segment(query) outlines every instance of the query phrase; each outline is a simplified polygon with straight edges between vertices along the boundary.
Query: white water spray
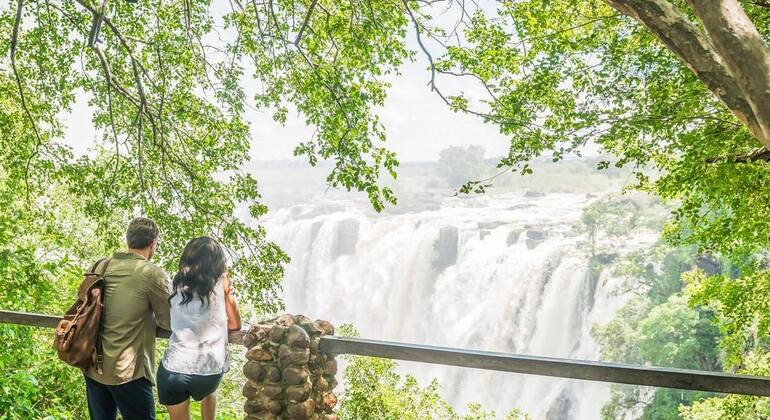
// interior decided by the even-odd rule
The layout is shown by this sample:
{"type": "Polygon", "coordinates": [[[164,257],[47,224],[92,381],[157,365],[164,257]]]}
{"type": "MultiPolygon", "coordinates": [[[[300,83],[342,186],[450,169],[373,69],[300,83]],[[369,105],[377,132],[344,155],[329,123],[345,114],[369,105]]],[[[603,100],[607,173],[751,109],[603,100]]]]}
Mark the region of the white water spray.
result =
{"type": "MultiPolygon", "coordinates": [[[[508,194],[446,200],[439,210],[373,217],[360,204],[336,202],[332,209],[322,204],[296,206],[274,212],[265,222],[271,238],[291,256],[284,283],[286,310],[326,319],[337,325],[351,323],[367,338],[576,359],[599,359],[599,350],[590,335],[592,324],[607,322],[626,299],[614,293],[621,280],[605,269],[600,276],[590,275],[587,252],[580,245],[586,238],[576,233],[582,209],[592,200],[580,194],[553,194],[538,198],[508,194]]],[[[413,363],[400,363],[402,370],[416,375],[425,383],[435,376],[442,386],[442,394],[459,409],[473,401],[502,415],[516,406],[537,419],[596,419],[609,396],[609,385],[594,383],[413,363]]],[[[655,237],[638,240],[634,247],[648,245],[655,237]]],[[[623,246],[616,245],[616,252],[623,252],[623,246]]]]}

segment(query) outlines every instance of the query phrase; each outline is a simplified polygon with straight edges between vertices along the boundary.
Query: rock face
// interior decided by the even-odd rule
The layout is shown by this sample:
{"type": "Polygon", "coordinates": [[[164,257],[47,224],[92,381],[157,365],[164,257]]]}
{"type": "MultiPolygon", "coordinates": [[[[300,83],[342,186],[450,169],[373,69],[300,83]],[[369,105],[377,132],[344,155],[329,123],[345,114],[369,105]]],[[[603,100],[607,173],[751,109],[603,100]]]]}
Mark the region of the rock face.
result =
{"type": "Polygon", "coordinates": [[[333,257],[335,258],[341,255],[354,255],[356,250],[356,245],[358,241],[359,225],[359,221],[351,218],[339,221],[336,228],[336,234],[333,252],[333,257]]]}
{"type": "Polygon", "coordinates": [[[503,225],[508,224],[508,222],[502,221],[494,221],[490,222],[478,222],[477,225],[478,228],[481,229],[491,230],[503,225]]]}
{"type": "Polygon", "coordinates": [[[537,230],[531,229],[526,231],[526,244],[529,249],[533,249],[545,240],[547,233],[542,230],[537,230]]]}
{"type": "Polygon", "coordinates": [[[321,320],[313,321],[302,315],[295,316],[286,314],[264,323],[253,326],[245,336],[244,343],[248,349],[243,372],[247,379],[242,391],[247,400],[244,407],[247,420],[337,420],[333,410],[337,402],[337,397],[332,391],[336,384],[337,363],[333,356],[318,351],[320,336],[334,334],[334,328],[329,322],[321,320]]]}
{"type": "Polygon", "coordinates": [[[619,253],[598,253],[594,258],[596,261],[602,264],[606,265],[611,263],[619,257],[619,253]]]}
{"type": "Polygon", "coordinates": [[[518,242],[522,231],[521,229],[515,229],[510,231],[507,237],[506,242],[508,246],[510,246],[518,242]]]}
{"type": "Polygon", "coordinates": [[[442,270],[456,263],[457,261],[458,251],[459,231],[457,227],[453,226],[448,226],[446,227],[442,227],[439,231],[439,236],[435,246],[437,253],[437,258],[434,262],[434,267],[439,270],[442,270]]]}
{"type": "Polygon", "coordinates": [[[720,262],[713,257],[708,255],[699,255],[695,261],[695,265],[706,273],[710,275],[722,274],[722,266],[720,262]]]}
{"type": "Polygon", "coordinates": [[[535,198],[542,197],[546,196],[546,194],[542,192],[532,190],[528,190],[530,191],[525,192],[524,196],[528,198],[535,198]]]}

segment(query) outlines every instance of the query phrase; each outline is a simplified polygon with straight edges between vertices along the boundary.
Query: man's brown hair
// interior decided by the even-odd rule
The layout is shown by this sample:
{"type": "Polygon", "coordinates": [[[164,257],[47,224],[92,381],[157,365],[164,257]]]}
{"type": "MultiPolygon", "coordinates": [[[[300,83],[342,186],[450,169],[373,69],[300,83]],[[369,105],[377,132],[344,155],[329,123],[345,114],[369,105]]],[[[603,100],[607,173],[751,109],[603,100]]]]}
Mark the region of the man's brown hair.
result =
{"type": "Polygon", "coordinates": [[[143,217],[136,217],[130,221],[127,229],[126,236],[127,245],[131,249],[143,249],[148,247],[153,241],[159,237],[159,230],[156,223],[151,219],[143,217]]]}

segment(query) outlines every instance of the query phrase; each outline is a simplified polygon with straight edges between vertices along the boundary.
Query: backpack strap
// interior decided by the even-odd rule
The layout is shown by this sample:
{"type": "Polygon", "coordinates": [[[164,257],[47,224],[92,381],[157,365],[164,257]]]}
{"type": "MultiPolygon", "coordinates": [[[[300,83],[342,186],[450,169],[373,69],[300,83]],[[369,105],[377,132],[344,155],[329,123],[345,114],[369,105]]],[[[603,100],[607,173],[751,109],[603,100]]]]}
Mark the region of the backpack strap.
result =
{"type": "MultiPolygon", "coordinates": [[[[87,274],[95,273],[96,268],[103,262],[109,258],[105,257],[100,259],[93,264],[87,274]]],[[[103,277],[103,273],[102,271],[102,275],[103,277]]]]}
{"type": "Polygon", "coordinates": [[[106,258],[101,260],[98,262],[105,261],[99,274],[102,277],[104,277],[106,270],[112,259],[113,258],[106,258]]]}
{"type": "Polygon", "coordinates": [[[83,301],[86,301],[87,297],[86,296],[93,287],[97,282],[102,281],[104,274],[105,269],[106,271],[106,266],[112,258],[102,258],[95,263],[91,266],[90,270],[85,273],[85,279],[81,284],[78,291],[78,298],[83,301]],[[99,275],[95,271],[99,264],[107,260],[107,264],[104,264],[102,271],[99,275]],[[96,275],[97,277],[93,277],[96,275]]]}
{"type": "MultiPolygon", "coordinates": [[[[104,313],[106,309],[106,304],[101,313],[101,317],[99,325],[100,330],[97,336],[95,348],[95,359],[94,363],[98,374],[102,374],[103,370],[103,346],[101,336],[101,331],[103,327],[104,313]]],[[[112,259],[107,257],[100,271],[99,275],[103,280],[106,270],[112,259]]],[[[101,300],[103,305],[105,304],[106,297],[103,289],[102,288],[101,300]]],[[[103,258],[100,262],[105,260],[103,258]]]]}

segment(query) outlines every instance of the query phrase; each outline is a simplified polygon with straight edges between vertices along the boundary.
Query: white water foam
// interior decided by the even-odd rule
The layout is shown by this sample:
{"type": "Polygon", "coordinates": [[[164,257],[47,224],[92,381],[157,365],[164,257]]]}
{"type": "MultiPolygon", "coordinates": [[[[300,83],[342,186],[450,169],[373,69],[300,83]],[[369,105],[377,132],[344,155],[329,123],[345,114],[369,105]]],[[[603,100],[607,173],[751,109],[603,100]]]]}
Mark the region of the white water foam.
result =
{"type": "MultiPolygon", "coordinates": [[[[577,232],[581,211],[592,199],[576,194],[553,194],[537,198],[508,194],[446,200],[439,210],[374,217],[359,204],[335,202],[296,206],[275,212],[264,220],[269,236],[293,258],[286,271],[284,290],[287,311],[327,319],[335,324],[352,323],[363,337],[473,349],[589,360],[597,360],[600,352],[589,331],[596,322],[606,323],[627,299],[615,293],[622,280],[605,269],[598,278],[588,273],[588,251],[580,246],[586,239],[577,232]]],[[[516,406],[537,419],[596,419],[610,392],[607,384],[402,362],[401,370],[415,375],[424,383],[436,377],[442,386],[442,394],[461,411],[468,402],[478,402],[502,415],[516,406]]],[[[656,238],[654,234],[637,239],[633,245],[613,244],[615,253],[648,244],[656,238]]]]}

